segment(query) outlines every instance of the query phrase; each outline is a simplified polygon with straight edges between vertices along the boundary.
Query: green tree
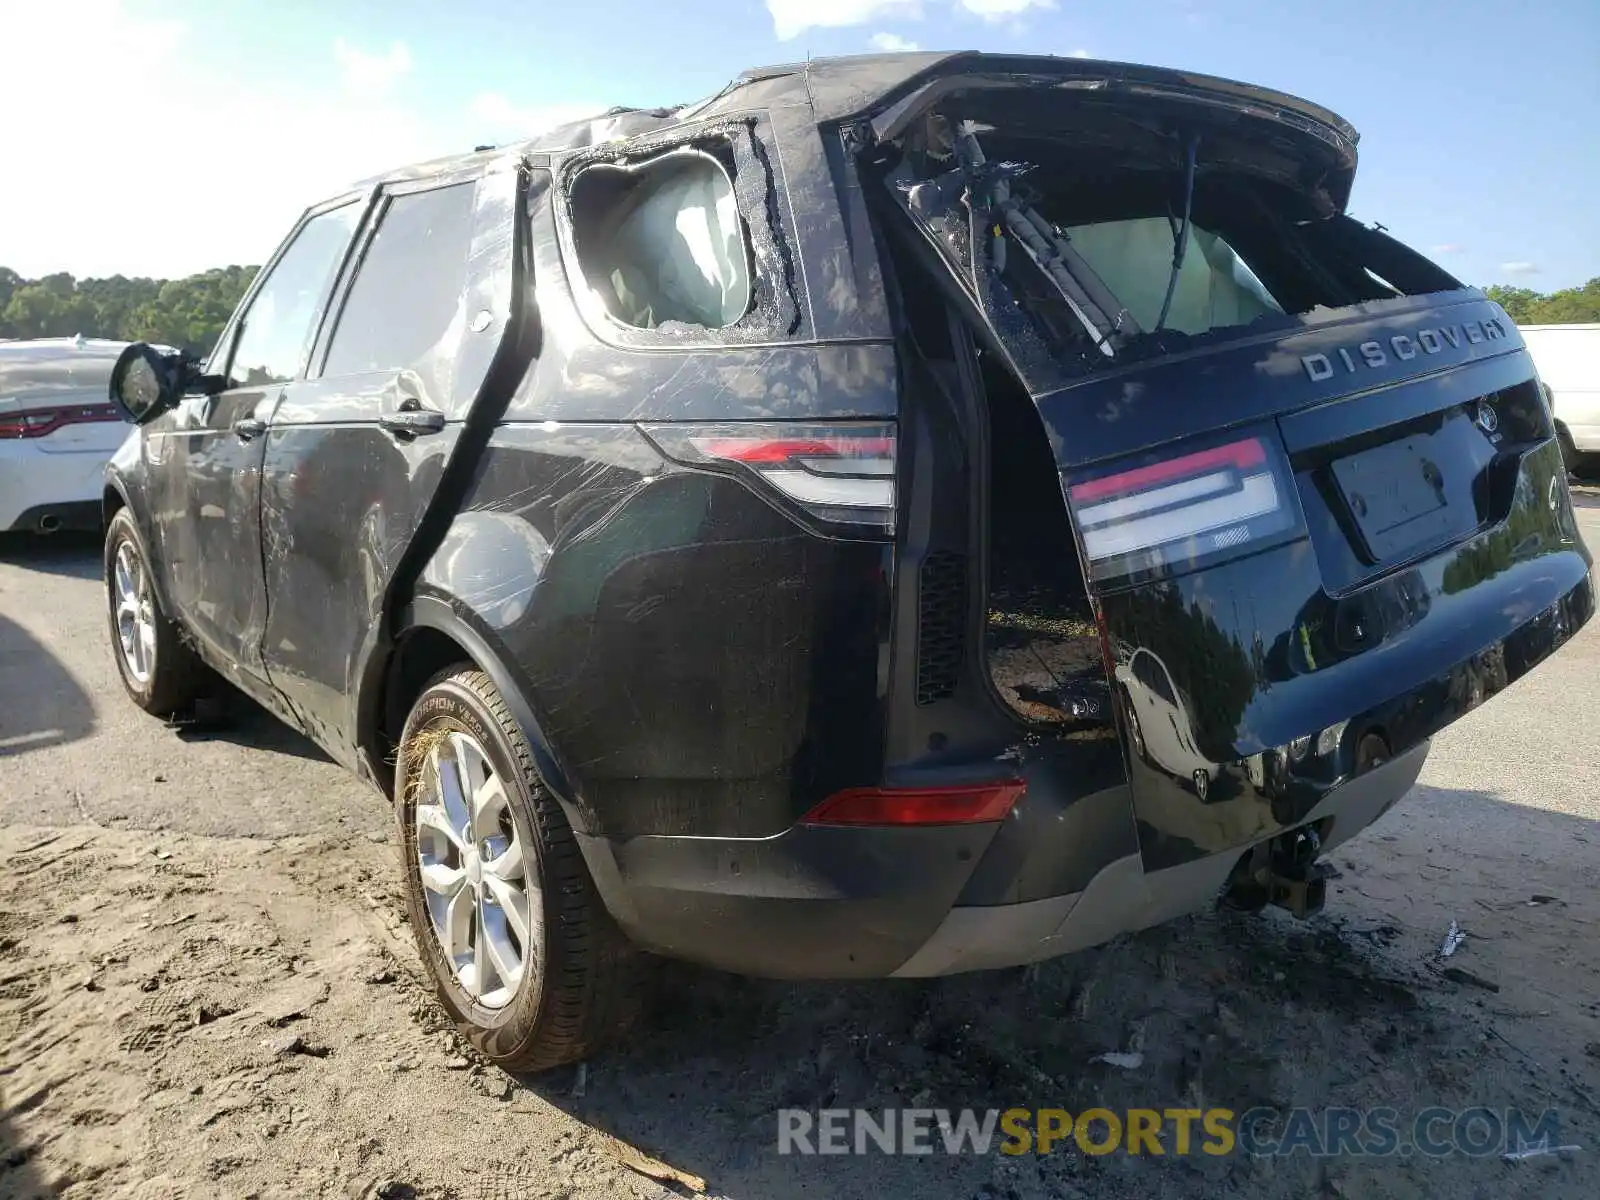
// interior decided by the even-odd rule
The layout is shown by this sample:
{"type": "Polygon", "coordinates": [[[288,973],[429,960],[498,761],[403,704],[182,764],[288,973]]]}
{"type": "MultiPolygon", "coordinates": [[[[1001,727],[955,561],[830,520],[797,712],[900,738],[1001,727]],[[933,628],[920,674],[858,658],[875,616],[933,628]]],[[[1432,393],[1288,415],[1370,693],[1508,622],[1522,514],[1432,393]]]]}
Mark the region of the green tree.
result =
{"type": "Polygon", "coordinates": [[[76,280],[68,273],[57,273],[30,281],[9,268],[0,267],[0,338],[60,337],[77,334],[121,340],[147,340],[178,346],[198,354],[208,353],[258,268],[234,265],[174,280],[120,276],[76,280]]]}
{"type": "Polygon", "coordinates": [[[1531,312],[1533,307],[1541,298],[1539,293],[1527,288],[1496,284],[1484,288],[1485,294],[1492,300],[1500,304],[1515,323],[1522,324],[1532,323],[1531,312]]]}
{"type": "Polygon", "coordinates": [[[1492,285],[1484,289],[1486,295],[1500,304],[1518,325],[1541,324],[1600,323],[1600,277],[1595,277],[1579,287],[1564,289],[1548,294],[1541,294],[1530,289],[1505,285],[1492,285]]]}

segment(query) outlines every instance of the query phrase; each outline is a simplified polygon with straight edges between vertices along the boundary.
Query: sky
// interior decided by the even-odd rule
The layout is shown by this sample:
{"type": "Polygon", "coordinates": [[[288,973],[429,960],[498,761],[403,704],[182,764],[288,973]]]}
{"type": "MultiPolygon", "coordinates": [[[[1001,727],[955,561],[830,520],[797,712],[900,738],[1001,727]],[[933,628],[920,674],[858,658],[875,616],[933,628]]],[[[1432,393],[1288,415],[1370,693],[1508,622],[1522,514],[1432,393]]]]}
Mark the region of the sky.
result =
{"type": "Polygon", "coordinates": [[[1557,290],[1600,275],[1600,7],[1596,0],[1353,0],[1267,4],[1251,0],[448,0],[0,0],[6,115],[0,123],[0,262],[31,278],[52,271],[168,277],[267,257],[303,207],[385,167],[513,139],[607,106],[681,104],[715,91],[745,67],[885,49],[984,50],[1072,55],[1188,68],[1290,91],[1338,111],[1361,131],[1361,161],[1350,211],[1430,254],[1463,280],[1557,290]]]}

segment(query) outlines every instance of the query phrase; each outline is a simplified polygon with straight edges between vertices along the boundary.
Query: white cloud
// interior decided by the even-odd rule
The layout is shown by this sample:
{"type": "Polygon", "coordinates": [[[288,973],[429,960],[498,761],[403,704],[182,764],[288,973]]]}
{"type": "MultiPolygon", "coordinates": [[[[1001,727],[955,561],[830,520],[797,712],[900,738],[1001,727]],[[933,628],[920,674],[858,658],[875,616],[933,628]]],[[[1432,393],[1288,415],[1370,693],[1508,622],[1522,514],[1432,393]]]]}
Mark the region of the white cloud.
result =
{"type": "Polygon", "coordinates": [[[920,48],[918,43],[893,33],[878,33],[873,35],[870,40],[871,45],[876,49],[887,53],[916,51],[920,48]]]}
{"type": "Polygon", "coordinates": [[[781,41],[791,40],[810,28],[836,28],[856,26],[883,19],[904,18],[919,18],[921,14],[921,0],[766,0],[766,6],[773,19],[775,36],[781,41]]]}
{"type": "Polygon", "coordinates": [[[343,83],[347,91],[359,95],[371,95],[387,92],[397,80],[411,70],[413,64],[409,49],[401,42],[392,42],[388,50],[380,54],[370,53],[351,45],[341,38],[334,43],[334,56],[342,71],[343,83]]]}
{"type": "MultiPolygon", "coordinates": [[[[330,47],[322,53],[318,78],[289,80],[215,59],[183,23],[140,16],[121,0],[60,0],[48,7],[0,0],[5,10],[6,87],[12,96],[49,96],[49,114],[41,119],[0,121],[0,164],[28,164],[25,173],[0,192],[0,262],[30,277],[62,269],[81,276],[117,273],[170,277],[230,263],[259,263],[269,254],[303,208],[383,169],[473,145],[459,113],[447,127],[439,115],[410,108],[401,95],[343,90],[350,66],[330,47]],[[71,86],[63,86],[63,53],[69,47],[71,86]],[[161,165],[187,162],[187,176],[161,165]]],[[[385,68],[356,73],[367,84],[393,75],[410,54],[365,56],[385,68]]]]}
{"type": "MultiPolygon", "coordinates": [[[[919,20],[923,14],[923,0],[764,0],[773,20],[775,36],[781,41],[793,40],[808,29],[853,27],[883,20],[919,20]]],[[[1058,0],[946,0],[942,6],[964,11],[992,23],[1011,21],[1033,11],[1054,10],[1058,0]]],[[[873,38],[886,38],[899,42],[897,35],[883,34],[873,38]]]]}
{"type": "Polygon", "coordinates": [[[960,7],[973,14],[991,22],[997,22],[1020,16],[1032,10],[1050,10],[1056,8],[1056,0],[958,0],[960,7]]]}
{"type": "Polygon", "coordinates": [[[1080,59],[1091,59],[1095,56],[1091,51],[1085,48],[1078,48],[1069,52],[1068,57],[1080,59]]]}
{"type": "Polygon", "coordinates": [[[1464,249],[1462,245],[1454,243],[1442,243],[1431,246],[1431,253],[1438,255],[1446,255],[1463,253],[1464,249]]]}
{"type": "Polygon", "coordinates": [[[1539,273],[1541,269],[1536,263],[1524,260],[1516,260],[1500,263],[1500,270],[1509,275],[1529,275],[1539,273]]]}
{"type": "Polygon", "coordinates": [[[484,135],[477,141],[495,143],[524,139],[574,120],[604,112],[610,106],[603,104],[560,104],[519,106],[499,92],[484,92],[475,97],[469,111],[484,135]]]}

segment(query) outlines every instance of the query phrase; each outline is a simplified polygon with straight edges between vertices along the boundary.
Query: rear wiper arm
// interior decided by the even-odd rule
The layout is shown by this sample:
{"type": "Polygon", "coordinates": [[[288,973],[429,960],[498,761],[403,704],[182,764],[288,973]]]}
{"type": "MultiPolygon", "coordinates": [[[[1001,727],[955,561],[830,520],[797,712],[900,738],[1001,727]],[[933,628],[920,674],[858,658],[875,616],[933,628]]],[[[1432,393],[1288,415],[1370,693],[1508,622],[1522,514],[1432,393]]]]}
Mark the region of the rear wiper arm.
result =
{"type": "Polygon", "coordinates": [[[1003,272],[1005,247],[999,236],[1002,230],[1014,238],[1084,323],[1098,348],[1112,354],[1141,330],[1131,313],[1119,302],[1065,236],[1032,207],[1018,200],[1012,193],[1010,180],[1017,170],[1008,164],[991,164],[987,160],[974,132],[963,124],[958,136],[961,163],[975,202],[982,202],[996,219],[994,253],[996,272],[1003,272]]]}
{"type": "Polygon", "coordinates": [[[1174,223],[1169,213],[1168,219],[1173,231],[1174,249],[1171,270],[1159,316],[1152,332],[1159,332],[1164,328],[1184,261],[1190,232],[1192,203],[1194,188],[1199,137],[1198,133],[1191,133],[1186,144],[1183,212],[1181,225],[1174,223]]]}

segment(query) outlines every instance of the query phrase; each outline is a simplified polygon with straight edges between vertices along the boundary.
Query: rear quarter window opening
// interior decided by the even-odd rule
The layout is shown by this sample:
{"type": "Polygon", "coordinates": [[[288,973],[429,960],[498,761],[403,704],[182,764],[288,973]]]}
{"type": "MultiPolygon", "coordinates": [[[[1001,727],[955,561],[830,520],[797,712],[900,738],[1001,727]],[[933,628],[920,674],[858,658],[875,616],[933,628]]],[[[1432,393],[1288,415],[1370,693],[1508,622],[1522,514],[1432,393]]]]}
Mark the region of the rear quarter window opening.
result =
{"type": "Polygon", "coordinates": [[[792,266],[780,230],[775,186],[765,148],[748,123],[703,134],[686,142],[629,147],[586,158],[568,169],[565,186],[575,293],[592,327],[608,340],[659,346],[683,342],[747,342],[794,333],[800,324],[792,266]]]}

